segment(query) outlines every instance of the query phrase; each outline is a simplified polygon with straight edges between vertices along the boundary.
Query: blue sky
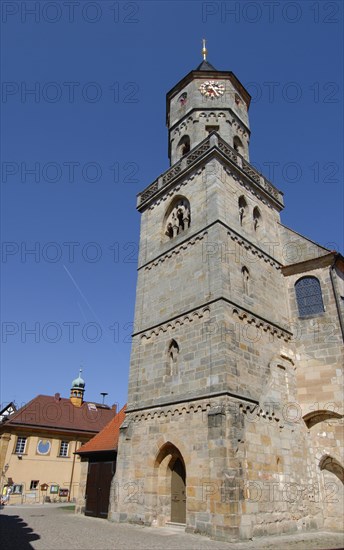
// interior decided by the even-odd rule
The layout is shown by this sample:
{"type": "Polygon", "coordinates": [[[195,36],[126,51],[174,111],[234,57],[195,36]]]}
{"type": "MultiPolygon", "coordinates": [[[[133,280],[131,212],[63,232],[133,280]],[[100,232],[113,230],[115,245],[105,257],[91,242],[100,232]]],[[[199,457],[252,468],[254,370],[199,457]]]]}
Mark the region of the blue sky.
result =
{"type": "Polygon", "coordinates": [[[1,131],[2,237],[2,335],[1,404],[14,400],[20,405],[40,393],[68,396],[71,382],[83,364],[87,400],[100,400],[100,391],[108,392],[107,403],[126,402],[132,324],[135,299],[136,271],[140,218],[135,208],[136,194],[168,168],[167,135],[165,124],[165,93],[201,62],[201,39],[206,36],[210,62],[220,70],[232,70],[253,96],[250,111],[251,134],[250,160],[286,194],[282,222],[321,244],[343,251],[343,112],[343,2],[178,2],[2,2],[2,127],[1,131]]]}

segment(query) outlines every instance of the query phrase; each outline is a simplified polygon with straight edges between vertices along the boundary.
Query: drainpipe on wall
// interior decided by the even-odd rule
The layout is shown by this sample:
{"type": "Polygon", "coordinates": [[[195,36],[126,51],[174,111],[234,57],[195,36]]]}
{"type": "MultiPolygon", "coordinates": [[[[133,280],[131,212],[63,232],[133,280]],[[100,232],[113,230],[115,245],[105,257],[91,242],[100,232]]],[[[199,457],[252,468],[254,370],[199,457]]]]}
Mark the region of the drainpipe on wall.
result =
{"type": "Polygon", "coordinates": [[[73,459],[71,475],[69,487],[68,496],[68,502],[70,502],[70,499],[72,486],[74,471],[76,456],[75,452],[78,444],[77,440],[75,443],[75,447],[73,455],[73,459]]]}
{"type": "Polygon", "coordinates": [[[330,273],[330,277],[332,285],[337,310],[343,339],[344,341],[344,322],[341,311],[339,299],[335,283],[334,276],[333,272],[336,264],[338,255],[335,255],[335,258],[331,266],[329,271],[330,273]]]}

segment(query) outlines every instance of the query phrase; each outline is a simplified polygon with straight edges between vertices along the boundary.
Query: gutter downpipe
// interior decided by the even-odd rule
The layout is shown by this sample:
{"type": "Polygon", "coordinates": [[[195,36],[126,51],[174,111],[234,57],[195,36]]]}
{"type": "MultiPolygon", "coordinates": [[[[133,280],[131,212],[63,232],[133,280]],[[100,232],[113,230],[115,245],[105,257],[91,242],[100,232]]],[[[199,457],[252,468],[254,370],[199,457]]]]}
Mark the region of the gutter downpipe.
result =
{"type": "Polygon", "coordinates": [[[79,442],[75,441],[75,447],[73,455],[73,460],[71,474],[70,483],[69,485],[68,500],[66,501],[70,502],[72,485],[74,472],[75,463],[76,455],[76,450],[78,443],[79,442]]]}

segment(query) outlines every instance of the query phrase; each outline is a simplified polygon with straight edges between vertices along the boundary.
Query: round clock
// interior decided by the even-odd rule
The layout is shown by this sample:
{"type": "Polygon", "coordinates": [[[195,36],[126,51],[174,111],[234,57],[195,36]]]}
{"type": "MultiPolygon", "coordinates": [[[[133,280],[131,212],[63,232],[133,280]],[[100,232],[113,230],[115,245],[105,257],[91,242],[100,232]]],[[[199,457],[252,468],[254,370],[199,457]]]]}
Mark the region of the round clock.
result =
{"type": "Polygon", "coordinates": [[[222,96],[224,93],[225,89],[224,85],[219,83],[219,82],[213,80],[209,80],[202,83],[199,89],[200,89],[201,94],[205,96],[206,97],[214,98],[222,96]]]}
{"type": "Polygon", "coordinates": [[[43,455],[48,454],[50,450],[51,444],[49,440],[42,440],[42,439],[38,441],[37,450],[38,453],[43,455]]]}

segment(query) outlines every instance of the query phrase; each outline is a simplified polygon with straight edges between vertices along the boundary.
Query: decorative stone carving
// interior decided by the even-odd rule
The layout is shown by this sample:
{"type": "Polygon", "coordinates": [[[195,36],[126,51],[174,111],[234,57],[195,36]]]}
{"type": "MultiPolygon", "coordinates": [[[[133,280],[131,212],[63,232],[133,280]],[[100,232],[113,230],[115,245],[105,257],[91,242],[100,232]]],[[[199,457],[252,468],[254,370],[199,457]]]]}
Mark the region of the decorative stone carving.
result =
{"type": "Polygon", "coordinates": [[[165,229],[165,234],[170,238],[174,238],[183,231],[187,230],[190,225],[191,216],[190,211],[190,207],[189,203],[186,198],[181,198],[175,204],[167,219],[165,229]]]}

